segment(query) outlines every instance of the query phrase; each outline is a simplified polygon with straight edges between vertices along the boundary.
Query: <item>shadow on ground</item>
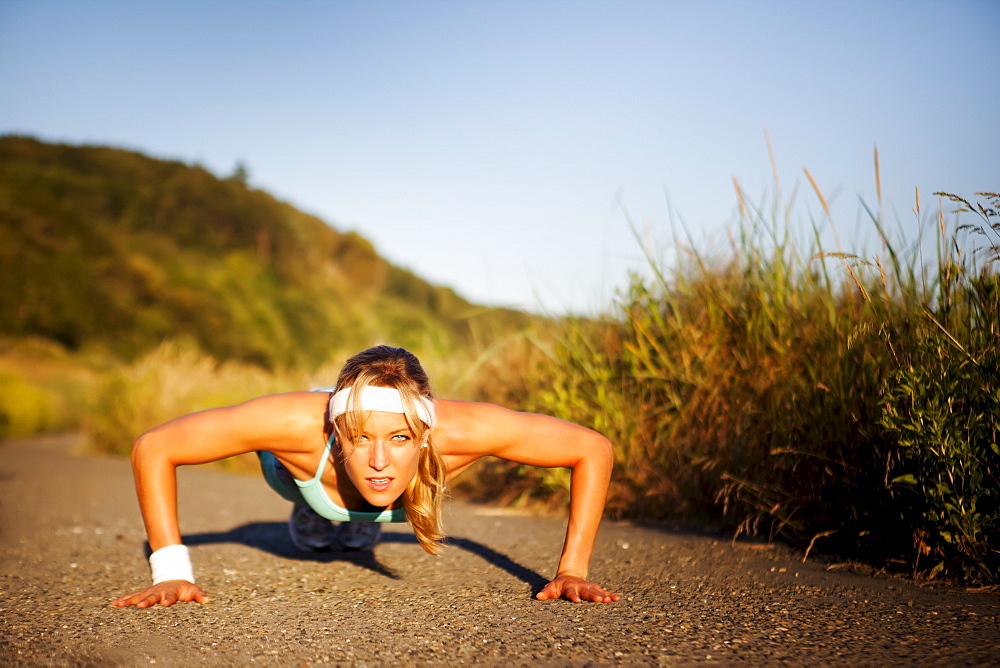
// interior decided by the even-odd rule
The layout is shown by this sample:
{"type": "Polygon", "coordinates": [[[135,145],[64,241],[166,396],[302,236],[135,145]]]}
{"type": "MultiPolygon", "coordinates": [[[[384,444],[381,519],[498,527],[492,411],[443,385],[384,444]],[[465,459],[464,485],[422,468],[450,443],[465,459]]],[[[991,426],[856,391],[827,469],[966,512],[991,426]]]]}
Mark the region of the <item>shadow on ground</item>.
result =
{"type": "MultiPolygon", "coordinates": [[[[207,532],[184,535],[183,543],[190,546],[214,544],[242,544],[283,558],[301,561],[312,561],[322,563],[347,562],[366,568],[391,579],[401,579],[395,571],[379,562],[373,551],[336,551],[306,552],[298,550],[289,540],[287,524],[283,522],[251,522],[223,532],[207,532]]],[[[549,582],[544,577],[492,548],[469,538],[449,536],[446,544],[469,552],[531,586],[533,595],[537,593],[549,582]]],[[[416,537],[409,533],[387,531],[382,534],[381,543],[418,544],[416,537]]]]}

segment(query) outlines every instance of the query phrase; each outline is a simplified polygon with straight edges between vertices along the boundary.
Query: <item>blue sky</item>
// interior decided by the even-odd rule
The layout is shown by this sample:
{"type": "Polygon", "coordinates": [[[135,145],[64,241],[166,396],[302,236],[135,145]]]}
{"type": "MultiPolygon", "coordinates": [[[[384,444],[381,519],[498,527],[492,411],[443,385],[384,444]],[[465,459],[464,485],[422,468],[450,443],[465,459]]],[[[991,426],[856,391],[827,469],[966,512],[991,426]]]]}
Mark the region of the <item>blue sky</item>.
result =
{"type": "Polygon", "coordinates": [[[721,245],[735,218],[734,175],[753,199],[769,198],[775,191],[764,131],[770,135],[785,198],[799,182],[797,205],[803,229],[820,209],[802,174],[807,166],[834,205],[834,218],[844,245],[861,244],[868,230],[859,216],[859,196],[874,202],[873,146],[878,146],[886,207],[904,229],[917,227],[911,210],[916,187],[929,207],[934,189],[962,193],[1000,189],[1000,38],[1000,1],[697,2],[518,0],[323,2],[319,0],[241,1],[0,0],[0,133],[28,134],[45,140],[114,145],[204,166],[223,176],[245,162],[252,183],[343,230],[358,230],[390,259],[475,301],[554,312],[605,310],[632,271],[643,271],[642,247],[632,234],[621,205],[627,209],[649,245],[669,263],[672,251],[671,213],[683,220],[699,246],[721,245]]]}

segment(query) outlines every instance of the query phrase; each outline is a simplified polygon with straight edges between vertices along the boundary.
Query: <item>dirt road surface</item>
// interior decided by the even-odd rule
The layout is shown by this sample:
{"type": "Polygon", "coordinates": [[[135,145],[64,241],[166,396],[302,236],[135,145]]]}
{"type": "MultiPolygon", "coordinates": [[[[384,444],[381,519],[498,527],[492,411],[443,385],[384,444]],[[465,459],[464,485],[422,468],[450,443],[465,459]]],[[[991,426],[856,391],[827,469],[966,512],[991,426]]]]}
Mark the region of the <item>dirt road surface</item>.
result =
{"type": "Polygon", "coordinates": [[[374,553],[301,554],[289,543],[285,523],[290,505],[269,491],[262,479],[194,467],[180,470],[182,525],[200,583],[213,602],[144,609],[111,607],[111,600],[145,586],[149,578],[142,525],[126,460],[75,454],[72,437],[57,437],[0,443],[0,665],[301,665],[673,665],[677,664],[1000,665],[1000,594],[861,574],[812,560],[782,547],[605,522],[591,567],[591,577],[624,597],[614,604],[576,604],[564,601],[537,602],[532,596],[555,571],[565,520],[450,502],[445,515],[452,545],[439,558],[424,554],[406,525],[390,525],[374,553]]]}

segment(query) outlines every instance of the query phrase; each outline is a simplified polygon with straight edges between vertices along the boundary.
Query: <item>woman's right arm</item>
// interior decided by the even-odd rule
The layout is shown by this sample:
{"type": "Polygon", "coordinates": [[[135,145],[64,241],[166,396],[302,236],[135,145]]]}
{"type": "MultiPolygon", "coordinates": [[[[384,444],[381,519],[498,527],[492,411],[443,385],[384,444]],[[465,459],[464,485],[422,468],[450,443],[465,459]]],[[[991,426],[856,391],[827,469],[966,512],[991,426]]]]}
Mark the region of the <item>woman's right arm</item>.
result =
{"type": "MultiPolygon", "coordinates": [[[[263,397],[235,406],[208,410],[181,417],[154,428],[135,440],[131,458],[137,496],[151,551],[182,544],[178,517],[176,467],[182,465],[205,463],[261,449],[292,451],[311,441],[306,436],[322,425],[322,411],[317,419],[314,407],[316,393],[293,393],[263,397]]],[[[136,593],[118,599],[112,604],[121,607],[132,605],[142,608],[157,604],[168,606],[178,601],[208,601],[206,594],[189,579],[179,578],[156,583],[136,593]]]]}

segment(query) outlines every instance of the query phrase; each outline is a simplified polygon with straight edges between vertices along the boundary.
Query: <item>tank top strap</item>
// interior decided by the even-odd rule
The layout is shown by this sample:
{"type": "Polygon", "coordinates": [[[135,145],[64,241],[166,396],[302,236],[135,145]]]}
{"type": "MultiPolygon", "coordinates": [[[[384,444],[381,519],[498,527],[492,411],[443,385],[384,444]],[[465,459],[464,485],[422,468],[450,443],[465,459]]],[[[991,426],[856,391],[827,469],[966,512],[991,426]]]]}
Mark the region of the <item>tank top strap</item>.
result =
{"type": "Polygon", "coordinates": [[[330,436],[328,439],[322,455],[318,464],[317,471],[312,481],[314,483],[319,481],[325,471],[325,467],[330,455],[335,437],[335,433],[331,432],[330,436]]]}

